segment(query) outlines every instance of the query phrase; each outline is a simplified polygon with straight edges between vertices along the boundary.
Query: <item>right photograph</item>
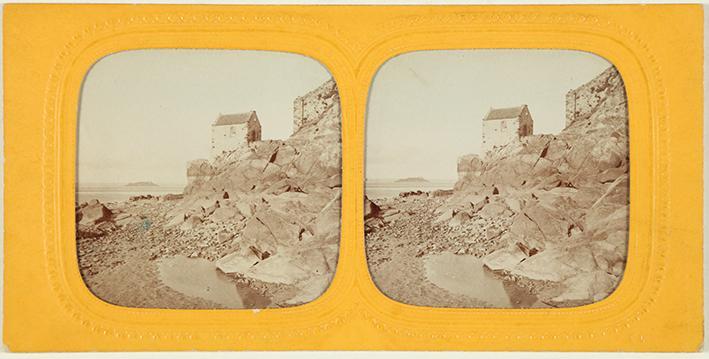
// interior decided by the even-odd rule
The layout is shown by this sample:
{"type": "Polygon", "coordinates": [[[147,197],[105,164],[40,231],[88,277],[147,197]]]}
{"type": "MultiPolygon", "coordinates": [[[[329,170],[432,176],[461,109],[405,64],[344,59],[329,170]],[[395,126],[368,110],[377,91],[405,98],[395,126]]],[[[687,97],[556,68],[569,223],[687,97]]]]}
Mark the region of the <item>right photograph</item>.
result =
{"type": "Polygon", "coordinates": [[[564,50],[508,50],[468,50],[424,51],[402,54],[386,62],[377,72],[371,88],[366,123],[364,224],[367,260],[372,280],[383,294],[396,301],[417,306],[463,308],[539,308],[580,306],[603,300],[616,289],[622,278],[627,257],[629,193],[628,112],[624,83],[617,69],[607,60],[587,52],[564,50]]]}

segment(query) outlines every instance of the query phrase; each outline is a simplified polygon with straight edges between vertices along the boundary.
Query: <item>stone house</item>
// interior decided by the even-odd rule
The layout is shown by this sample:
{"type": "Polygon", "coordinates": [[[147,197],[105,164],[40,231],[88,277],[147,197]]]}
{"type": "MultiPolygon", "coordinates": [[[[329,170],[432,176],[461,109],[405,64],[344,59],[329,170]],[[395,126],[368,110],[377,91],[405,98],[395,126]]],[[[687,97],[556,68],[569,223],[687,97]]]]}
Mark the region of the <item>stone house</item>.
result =
{"type": "Polygon", "coordinates": [[[526,104],[516,107],[491,109],[483,119],[481,154],[488,152],[497,146],[502,146],[525,137],[533,134],[533,120],[526,104]]]}
{"type": "Polygon", "coordinates": [[[261,140],[261,126],[257,115],[255,111],[251,111],[245,113],[220,115],[212,125],[211,153],[212,159],[227,151],[231,151],[252,142],[261,140]]]}

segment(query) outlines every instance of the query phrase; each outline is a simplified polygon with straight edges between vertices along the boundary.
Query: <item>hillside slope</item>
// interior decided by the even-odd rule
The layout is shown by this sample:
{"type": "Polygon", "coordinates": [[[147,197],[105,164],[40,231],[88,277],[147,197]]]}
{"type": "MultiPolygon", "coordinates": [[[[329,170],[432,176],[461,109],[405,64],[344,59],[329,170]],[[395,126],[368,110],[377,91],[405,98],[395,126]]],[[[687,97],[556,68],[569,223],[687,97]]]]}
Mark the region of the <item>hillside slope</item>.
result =
{"type": "Polygon", "coordinates": [[[273,283],[286,287],[286,292],[293,294],[286,304],[296,304],[312,300],[324,291],[336,267],[340,230],[341,156],[339,95],[334,80],[330,80],[301,98],[307,103],[302,116],[296,120],[293,134],[288,139],[260,141],[225,154],[212,162],[201,160],[190,163],[188,170],[189,183],[184,192],[184,198],[173,213],[175,225],[187,230],[212,229],[212,235],[233,235],[232,245],[228,253],[217,261],[217,267],[224,272],[258,282],[273,283]]]}
{"type": "Polygon", "coordinates": [[[485,256],[484,263],[488,268],[519,280],[537,284],[539,297],[549,305],[568,306],[589,303],[606,297],[617,285],[623,273],[627,250],[628,206],[628,153],[627,108],[623,83],[616,69],[611,67],[586,84],[567,94],[567,127],[557,135],[535,135],[493,150],[484,156],[470,155],[462,156],[458,163],[459,178],[453,196],[436,212],[451,220],[464,221],[482,210],[509,215],[511,219],[509,227],[504,230],[497,248],[485,256]]]}

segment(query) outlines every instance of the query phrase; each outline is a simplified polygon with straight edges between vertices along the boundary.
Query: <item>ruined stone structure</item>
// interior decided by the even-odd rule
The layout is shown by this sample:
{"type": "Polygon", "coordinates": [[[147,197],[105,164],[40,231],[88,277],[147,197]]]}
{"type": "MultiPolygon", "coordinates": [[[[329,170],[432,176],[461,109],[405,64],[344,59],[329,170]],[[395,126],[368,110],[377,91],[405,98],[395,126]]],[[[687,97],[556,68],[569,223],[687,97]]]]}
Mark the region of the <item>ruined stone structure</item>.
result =
{"type": "Polygon", "coordinates": [[[457,164],[458,180],[460,181],[466,178],[480,175],[483,167],[483,163],[480,157],[476,154],[467,154],[458,158],[457,164]]]}
{"type": "Polygon", "coordinates": [[[334,79],[330,79],[319,87],[302,96],[297,97],[294,101],[294,106],[293,133],[297,132],[303,126],[308,123],[316,122],[319,118],[328,108],[339,104],[339,93],[334,79]]]}
{"type": "Polygon", "coordinates": [[[187,162],[187,175],[188,187],[195,184],[197,182],[202,182],[211,176],[215,173],[213,167],[208,160],[204,159],[198,159],[187,162]]]}
{"type": "Polygon", "coordinates": [[[627,111],[626,98],[622,78],[615,67],[611,66],[592,80],[581,86],[568,92],[566,96],[566,127],[577,121],[588,120],[600,103],[604,102],[606,107],[612,109],[616,112],[627,111]]]}
{"type": "Polygon", "coordinates": [[[483,127],[481,149],[481,155],[487,152],[498,146],[503,146],[519,139],[533,134],[533,120],[526,104],[516,107],[495,109],[491,108],[483,120],[483,127]]]}
{"type": "Polygon", "coordinates": [[[236,114],[220,115],[212,125],[211,155],[213,159],[225,152],[233,150],[252,142],[261,140],[261,126],[257,115],[254,110],[249,112],[236,114]]]}

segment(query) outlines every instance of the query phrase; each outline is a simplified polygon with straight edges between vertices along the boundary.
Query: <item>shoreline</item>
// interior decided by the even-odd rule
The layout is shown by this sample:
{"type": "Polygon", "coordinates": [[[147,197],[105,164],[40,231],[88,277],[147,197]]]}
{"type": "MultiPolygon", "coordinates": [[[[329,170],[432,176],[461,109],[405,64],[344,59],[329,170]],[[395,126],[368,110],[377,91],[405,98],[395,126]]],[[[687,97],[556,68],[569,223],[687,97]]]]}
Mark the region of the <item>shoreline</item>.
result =
{"type": "MultiPolygon", "coordinates": [[[[502,217],[494,218],[474,218],[461,226],[451,225],[439,218],[443,214],[436,212],[445,205],[452,195],[452,190],[448,191],[425,191],[404,192],[394,197],[371,199],[371,202],[379,208],[380,213],[365,220],[365,242],[369,269],[373,280],[384,295],[403,303],[422,306],[439,307],[470,307],[475,308],[500,307],[500,303],[487,303],[475,297],[452,292],[430,281],[426,276],[424,262],[427,257],[448,253],[458,256],[472,256],[481,259],[504,245],[502,236],[508,229],[511,219],[502,217]]],[[[518,286],[518,281],[481,265],[483,270],[488,272],[512,293],[509,299],[513,307],[517,307],[519,302],[529,302],[529,297],[536,297],[538,284],[530,283],[526,286],[518,286]]]]}
{"type": "MultiPolygon", "coordinates": [[[[205,230],[183,230],[176,226],[169,226],[168,214],[179,208],[178,200],[165,200],[155,196],[131,201],[115,201],[103,204],[112,212],[112,218],[97,225],[106,232],[97,236],[86,236],[83,231],[86,227],[77,224],[77,249],[80,272],[88,288],[100,299],[113,304],[132,307],[182,309],[233,309],[204,298],[184,294],[164,283],[158,272],[158,264],[160,260],[181,256],[192,259],[202,258],[214,264],[213,270],[221,273],[235,285],[240,295],[242,291],[252,298],[253,305],[244,304],[245,310],[265,302],[258,297],[270,298],[267,307],[280,307],[293,306],[286,303],[294,290],[288,286],[263,282],[221,272],[216,265],[216,260],[233,251],[235,240],[243,227],[243,222],[234,236],[206,235],[207,230],[214,230],[215,225],[205,230]]],[[[215,229],[224,229],[231,224],[239,228],[239,223],[229,223],[215,229]]]]}

